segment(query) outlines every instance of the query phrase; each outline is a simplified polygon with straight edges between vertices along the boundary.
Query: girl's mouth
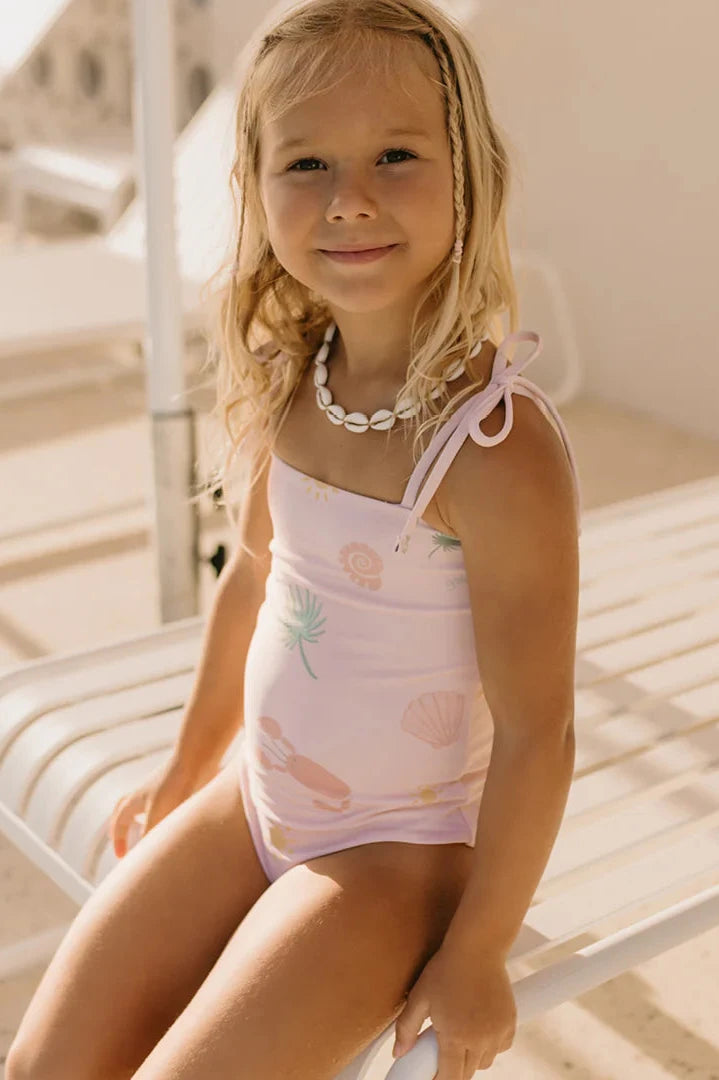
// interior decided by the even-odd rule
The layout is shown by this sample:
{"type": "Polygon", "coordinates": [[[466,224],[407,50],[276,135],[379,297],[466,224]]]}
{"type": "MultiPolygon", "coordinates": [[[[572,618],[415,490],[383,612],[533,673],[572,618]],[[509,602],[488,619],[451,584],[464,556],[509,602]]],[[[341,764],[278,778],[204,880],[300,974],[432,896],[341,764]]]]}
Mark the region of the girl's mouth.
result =
{"type": "Polygon", "coordinates": [[[346,263],[362,263],[374,261],[387,255],[400,245],[395,244],[386,247],[376,248],[359,251],[330,251],[320,249],[322,253],[334,261],[346,263]]]}

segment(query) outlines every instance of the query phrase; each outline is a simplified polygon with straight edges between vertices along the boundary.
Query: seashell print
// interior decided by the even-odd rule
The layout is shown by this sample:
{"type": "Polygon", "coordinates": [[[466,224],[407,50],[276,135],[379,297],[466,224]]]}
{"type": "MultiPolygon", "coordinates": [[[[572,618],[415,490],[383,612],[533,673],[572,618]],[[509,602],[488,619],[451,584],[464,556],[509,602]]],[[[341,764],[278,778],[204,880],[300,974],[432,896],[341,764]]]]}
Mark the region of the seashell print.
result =
{"type": "Polygon", "coordinates": [[[340,550],[340,562],[343,569],[355,583],[374,591],[382,587],[381,575],[384,564],[382,558],[376,551],[366,544],[361,542],[350,542],[340,550]]]}
{"type": "Polygon", "coordinates": [[[461,733],[464,713],[465,699],[463,694],[453,691],[437,691],[423,694],[409,703],[404,712],[401,723],[402,729],[431,745],[435,749],[447,747],[457,741],[461,733]]]}

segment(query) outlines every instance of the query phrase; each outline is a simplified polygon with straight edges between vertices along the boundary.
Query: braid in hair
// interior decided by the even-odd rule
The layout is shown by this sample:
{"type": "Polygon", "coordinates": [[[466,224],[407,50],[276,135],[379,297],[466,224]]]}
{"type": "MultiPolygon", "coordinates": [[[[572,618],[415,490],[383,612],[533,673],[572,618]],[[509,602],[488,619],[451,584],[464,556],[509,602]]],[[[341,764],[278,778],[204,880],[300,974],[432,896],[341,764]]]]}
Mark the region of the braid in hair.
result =
{"type": "Polygon", "coordinates": [[[463,155],[463,119],[458,90],[444,41],[433,27],[428,25],[426,32],[421,35],[422,39],[432,50],[439,64],[446,93],[448,112],[448,127],[452,154],[454,181],[454,200],[456,223],[456,230],[452,261],[456,264],[461,264],[466,223],[464,196],[465,183],[463,155]]]}

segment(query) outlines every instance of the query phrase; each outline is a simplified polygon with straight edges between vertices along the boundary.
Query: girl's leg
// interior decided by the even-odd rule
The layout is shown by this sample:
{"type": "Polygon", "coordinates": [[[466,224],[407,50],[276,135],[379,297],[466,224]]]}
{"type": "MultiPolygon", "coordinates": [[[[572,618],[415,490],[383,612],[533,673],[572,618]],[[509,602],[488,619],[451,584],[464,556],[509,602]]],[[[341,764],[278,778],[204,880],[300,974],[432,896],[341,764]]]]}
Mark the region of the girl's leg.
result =
{"type": "Polygon", "coordinates": [[[233,761],[206,785],[164,818],[114,867],[79,912],[47,968],[17,1032],[6,1063],[6,1080],[101,1080],[131,1076],[194,995],[243,918],[269,884],[256,856],[243,809],[233,761]]]}
{"type": "Polygon", "coordinates": [[[438,949],[465,887],[473,851],[463,844],[427,845],[389,842],[362,845],[312,859],[291,867],[262,894],[236,931],[197,993],[135,1074],[136,1080],[331,1080],[398,1016],[408,992],[431,955],[438,949]]]}

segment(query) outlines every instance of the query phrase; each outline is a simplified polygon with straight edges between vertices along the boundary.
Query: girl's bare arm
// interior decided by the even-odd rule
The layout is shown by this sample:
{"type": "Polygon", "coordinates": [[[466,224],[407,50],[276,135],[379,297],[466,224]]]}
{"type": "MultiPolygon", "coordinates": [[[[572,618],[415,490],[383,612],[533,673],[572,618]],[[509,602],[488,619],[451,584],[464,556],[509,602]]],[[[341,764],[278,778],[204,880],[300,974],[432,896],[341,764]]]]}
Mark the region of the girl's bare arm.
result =
{"type": "Polygon", "coordinates": [[[173,758],[177,766],[188,773],[214,775],[243,722],[244,672],[247,653],[264,595],[271,558],[268,548],[273,533],[267,500],[267,464],[252,489],[246,491],[240,516],[237,548],[221,572],[207,625],[193,689],[186,705],[181,729],[173,751],[173,758]],[[242,549],[245,544],[253,554],[242,549]]]}

